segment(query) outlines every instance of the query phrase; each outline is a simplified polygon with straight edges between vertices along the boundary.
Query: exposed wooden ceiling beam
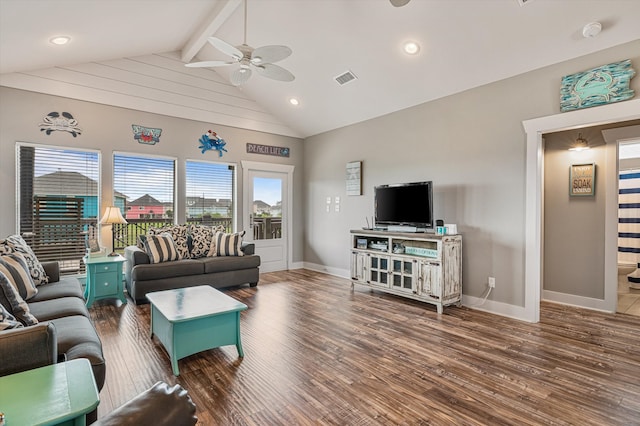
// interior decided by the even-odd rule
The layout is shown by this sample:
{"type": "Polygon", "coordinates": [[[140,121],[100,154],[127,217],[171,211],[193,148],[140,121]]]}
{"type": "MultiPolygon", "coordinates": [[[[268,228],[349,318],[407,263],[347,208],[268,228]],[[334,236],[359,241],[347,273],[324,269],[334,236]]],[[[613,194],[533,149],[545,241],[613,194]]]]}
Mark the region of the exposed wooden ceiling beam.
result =
{"type": "Polygon", "coordinates": [[[215,33],[241,4],[242,0],[219,0],[211,14],[193,34],[182,50],[181,55],[181,60],[186,63],[191,61],[207,42],[207,38],[215,33]]]}

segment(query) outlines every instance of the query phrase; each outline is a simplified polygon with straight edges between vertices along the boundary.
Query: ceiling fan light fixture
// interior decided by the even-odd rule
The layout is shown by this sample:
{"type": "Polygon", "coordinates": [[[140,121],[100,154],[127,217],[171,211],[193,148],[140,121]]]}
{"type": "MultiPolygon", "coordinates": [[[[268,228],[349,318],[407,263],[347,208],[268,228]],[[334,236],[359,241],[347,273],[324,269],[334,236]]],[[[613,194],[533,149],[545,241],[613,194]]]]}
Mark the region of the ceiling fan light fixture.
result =
{"type": "Polygon", "coordinates": [[[57,45],[64,45],[70,42],[71,38],[72,37],[66,36],[56,36],[49,39],[50,43],[57,45]]]}
{"type": "Polygon", "coordinates": [[[409,55],[414,55],[416,54],[420,51],[420,47],[418,43],[413,41],[409,41],[405,43],[404,42],[403,48],[404,52],[409,55]]]}

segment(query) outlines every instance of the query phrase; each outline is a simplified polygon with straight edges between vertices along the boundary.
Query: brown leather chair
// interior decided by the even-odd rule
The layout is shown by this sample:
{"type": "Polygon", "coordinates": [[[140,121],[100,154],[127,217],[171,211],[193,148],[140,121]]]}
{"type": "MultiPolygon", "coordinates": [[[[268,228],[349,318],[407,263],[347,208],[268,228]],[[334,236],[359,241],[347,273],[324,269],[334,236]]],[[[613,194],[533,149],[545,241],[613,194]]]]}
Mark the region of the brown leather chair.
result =
{"type": "Polygon", "coordinates": [[[171,387],[165,382],[157,382],[152,387],[97,421],[92,425],[101,426],[182,426],[192,426],[196,424],[197,418],[195,414],[196,408],[186,390],[179,385],[171,387]]]}

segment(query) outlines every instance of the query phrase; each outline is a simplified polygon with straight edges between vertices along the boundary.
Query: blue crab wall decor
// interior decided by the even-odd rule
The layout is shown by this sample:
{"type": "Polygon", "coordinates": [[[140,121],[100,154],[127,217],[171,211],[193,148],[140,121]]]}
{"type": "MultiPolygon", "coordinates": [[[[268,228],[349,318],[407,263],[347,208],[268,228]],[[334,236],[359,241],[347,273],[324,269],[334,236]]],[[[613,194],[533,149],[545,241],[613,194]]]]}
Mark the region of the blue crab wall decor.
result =
{"type": "Polygon", "coordinates": [[[223,138],[218,137],[217,133],[211,130],[210,130],[205,134],[203,134],[199,140],[200,144],[198,148],[201,149],[202,154],[209,150],[214,150],[218,151],[219,157],[223,157],[223,152],[229,152],[224,148],[226,144],[223,138]]]}
{"type": "Polygon", "coordinates": [[[74,137],[82,133],[82,129],[77,125],[78,123],[70,113],[66,112],[59,113],[57,112],[51,112],[43,117],[43,122],[39,124],[40,130],[49,135],[54,131],[67,131],[74,137]]]}

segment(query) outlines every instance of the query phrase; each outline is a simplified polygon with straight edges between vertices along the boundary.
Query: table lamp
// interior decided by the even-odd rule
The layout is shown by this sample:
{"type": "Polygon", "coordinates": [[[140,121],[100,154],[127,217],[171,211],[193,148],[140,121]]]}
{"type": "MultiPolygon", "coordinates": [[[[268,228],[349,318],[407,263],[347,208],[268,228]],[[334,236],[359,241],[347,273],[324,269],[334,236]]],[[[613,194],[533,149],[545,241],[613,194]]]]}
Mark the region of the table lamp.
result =
{"type": "Polygon", "coordinates": [[[126,224],[127,222],[121,213],[120,208],[113,206],[108,206],[100,222],[102,224],[112,224],[112,252],[107,256],[116,256],[119,254],[115,252],[115,233],[114,224],[126,224]]]}

